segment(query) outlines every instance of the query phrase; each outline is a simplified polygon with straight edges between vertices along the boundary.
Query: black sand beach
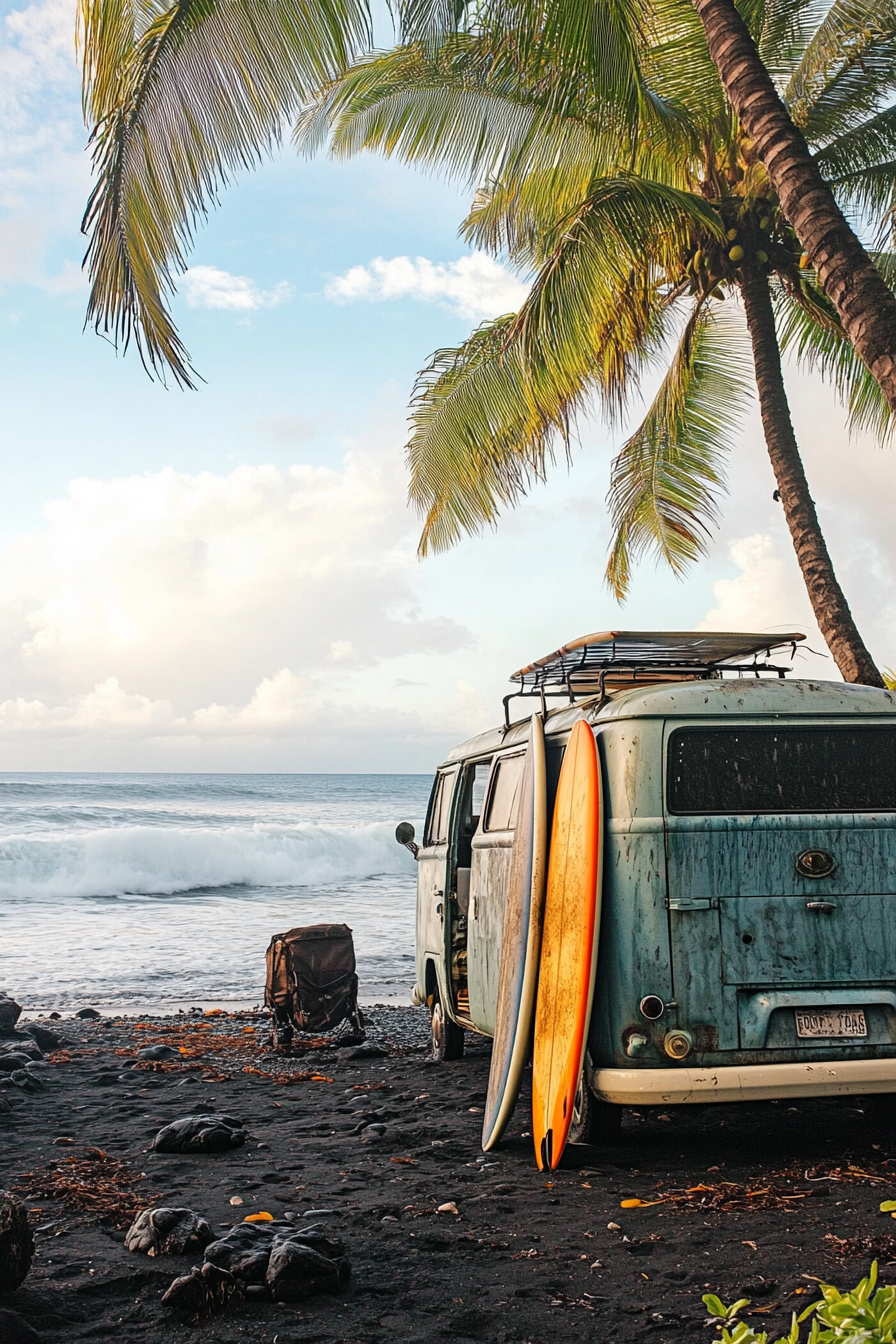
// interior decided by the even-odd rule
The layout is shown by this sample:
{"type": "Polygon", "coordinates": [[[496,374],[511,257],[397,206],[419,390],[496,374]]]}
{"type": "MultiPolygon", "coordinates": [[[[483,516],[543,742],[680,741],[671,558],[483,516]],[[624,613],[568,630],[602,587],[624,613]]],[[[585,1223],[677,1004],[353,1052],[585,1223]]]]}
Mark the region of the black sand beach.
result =
{"type": "Polygon", "coordinates": [[[277,1341],[550,1341],[554,1339],[616,1341],[708,1339],[701,1293],[753,1298],[755,1326],[776,1336],[812,1298],[815,1277],[852,1287],[877,1255],[884,1283],[896,1281],[896,1228],[877,1206],[896,1191],[895,1109],[863,1099],[625,1113],[621,1137],[605,1147],[568,1149],[560,1170],[549,1178],[534,1167],[524,1094],[504,1145],[486,1160],[479,1148],[490,1044],[470,1036],[464,1060],[439,1066],[427,1061],[428,1025],[425,1009],[369,1009],[368,1044],[355,1050],[320,1049],[289,1059],[269,1051],[267,1019],[255,1014],[49,1022],[67,1043],[41,1072],[44,1087],[14,1094],[15,1106],[0,1115],[0,1187],[18,1192],[27,1204],[37,1243],[32,1271],[21,1288],[1,1300],[47,1341],[277,1341]],[[134,1213],[152,1203],[190,1208],[207,1218],[217,1235],[253,1212],[325,1227],[344,1240],[353,1275],[344,1293],[281,1305],[254,1295],[193,1327],[161,1305],[162,1294],[202,1255],[151,1257],[126,1251],[123,1235],[134,1213]],[[180,1116],[221,1111],[244,1122],[247,1143],[226,1153],[165,1155],[148,1151],[155,1132],[180,1116]],[[156,1041],[177,1047],[179,1059],[132,1067],[136,1051],[156,1041]]]}

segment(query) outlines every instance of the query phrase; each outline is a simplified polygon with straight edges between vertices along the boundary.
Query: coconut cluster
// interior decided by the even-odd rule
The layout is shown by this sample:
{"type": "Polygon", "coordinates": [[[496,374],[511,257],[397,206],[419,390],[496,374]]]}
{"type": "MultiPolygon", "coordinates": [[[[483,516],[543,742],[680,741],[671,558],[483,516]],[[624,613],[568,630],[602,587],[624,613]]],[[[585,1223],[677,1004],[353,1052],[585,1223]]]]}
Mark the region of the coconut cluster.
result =
{"type": "Polygon", "coordinates": [[[715,204],[723,227],[722,237],[703,232],[695,237],[684,268],[689,282],[688,292],[721,300],[725,298],[724,285],[738,282],[744,267],[753,266],[765,272],[793,273],[805,267],[808,261],[794,232],[775,204],[769,200],[747,201],[729,199],[715,204]]]}

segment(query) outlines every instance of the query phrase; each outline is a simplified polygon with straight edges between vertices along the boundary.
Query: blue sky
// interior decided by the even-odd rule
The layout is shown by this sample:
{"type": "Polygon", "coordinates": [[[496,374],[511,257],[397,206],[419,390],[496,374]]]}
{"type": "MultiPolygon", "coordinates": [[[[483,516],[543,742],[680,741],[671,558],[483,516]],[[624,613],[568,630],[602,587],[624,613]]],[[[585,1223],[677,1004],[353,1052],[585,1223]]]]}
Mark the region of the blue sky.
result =
{"type": "MultiPolygon", "coordinates": [[[[196,393],[167,390],[147,378],[134,351],[123,356],[82,326],[86,295],[79,221],[89,187],[69,0],[13,5],[0,2],[0,414],[0,761],[16,769],[429,769],[454,741],[495,721],[511,669],[586,631],[613,628],[803,628],[823,652],[797,573],[755,416],[748,419],[735,456],[725,517],[710,554],[681,584],[646,561],[623,610],[602,586],[608,531],[603,503],[614,439],[597,419],[582,426],[576,457],[491,534],[421,564],[414,557],[417,521],[406,509],[403,458],[406,407],[415,374],[433,349],[460,341],[478,320],[515,306],[521,283],[489,259],[474,258],[456,236],[467,193],[371,156],[347,163],[299,160],[291,148],[229,188],[198,237],[174,307],[181,333],[204,380],[196,393]]],[[[789,383],[810,477],[840,574],[874,652],[883,662],[896,661],[892,580],[892,455],[866,443],[849,443],[829,392],[791,370],[789,383]]],[[[811,658],[816,676],[830,664],[811,658]]]]}

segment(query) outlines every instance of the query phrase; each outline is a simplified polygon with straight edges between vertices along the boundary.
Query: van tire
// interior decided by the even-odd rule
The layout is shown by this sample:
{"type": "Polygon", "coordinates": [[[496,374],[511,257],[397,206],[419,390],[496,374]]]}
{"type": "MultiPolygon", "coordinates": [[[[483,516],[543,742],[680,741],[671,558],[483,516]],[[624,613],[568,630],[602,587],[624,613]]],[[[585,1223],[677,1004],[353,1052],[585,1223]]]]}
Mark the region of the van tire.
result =
{"type": "Polygon", "coordinates": [[[431,1006],[431,1021],[432,1055],[433,1060],[439,1063],[460,1059],[464,1052],[464,1031],[449,1018],[437,994],[435,994],[431,1006]]]}
{"type": "Polygon", "coordinates": [[[583,1069],[573,1104],[573,1114],[567,1142],[576,1145],[596,1145],[614,1141],[619,1135],[622,1117],[622,1107],[603,1102],[595,1098],[589,1087],[583,1069]]]}

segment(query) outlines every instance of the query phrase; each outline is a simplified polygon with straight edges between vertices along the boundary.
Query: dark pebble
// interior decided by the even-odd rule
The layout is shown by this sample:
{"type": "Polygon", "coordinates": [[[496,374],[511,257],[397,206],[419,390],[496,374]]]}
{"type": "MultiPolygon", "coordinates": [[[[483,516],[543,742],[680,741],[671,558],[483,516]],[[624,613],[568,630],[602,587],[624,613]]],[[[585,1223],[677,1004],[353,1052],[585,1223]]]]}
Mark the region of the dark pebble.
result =
{"type": "Polygon", "coordinates": [[[179,1050],[164,1044],[157,1044],[139,1049],[136,1056],[140,1059],[159,1061],[177,1059],[181,1058],[179,1050]]]}

